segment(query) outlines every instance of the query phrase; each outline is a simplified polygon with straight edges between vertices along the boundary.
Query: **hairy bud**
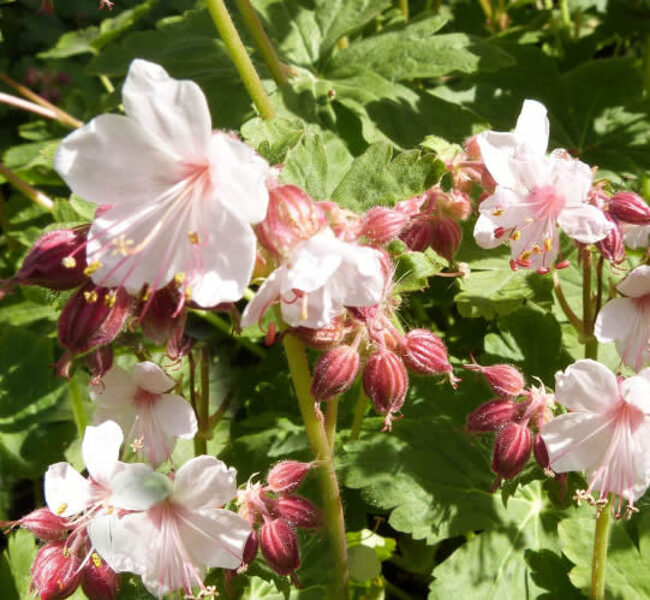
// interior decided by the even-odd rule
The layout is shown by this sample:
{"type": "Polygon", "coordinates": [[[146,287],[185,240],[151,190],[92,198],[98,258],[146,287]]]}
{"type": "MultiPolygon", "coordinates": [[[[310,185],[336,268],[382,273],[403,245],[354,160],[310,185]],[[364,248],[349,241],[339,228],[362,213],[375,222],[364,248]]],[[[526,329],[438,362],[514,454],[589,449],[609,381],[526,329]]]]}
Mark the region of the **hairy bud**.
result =
{"type": "Polygon", "coordinates": [[[475,362],[463,366],[470,371],[480,372],[492,389],[498,396],[506,398],[516,397],[523,393],[525,382],[523,376],[520,371],[513,366],[506,364],[500,364],[489,366],[481,366],[475,362]]]}
{"type": "Polygon", "coordinates": [[[443,341],[437,336],[428,330],[422,329],[413,329],[406,334],[403,347],[403,357],[407,367],[412,371],[418,374],[425,375],[443,374],[452,372],[452,368],[449,362],[447,349],[443,341]]]}
{"type": "Polygon", "coordinates": [[[95,384],[99,382],[105,373],[112,368],[114,356],[112,347],[110,344],[96,348],[84,356],[84,360],[91,373],[91,383],[95,384]]]}
{"type": "Polygon", "coordinates": [[[606,212],[603,213],[609,222],[612,223],[612,227],[604,239],[594,243],[604,258],[614,264],[620,264],[625,258],[625,248],[623,235],[620,227],[618,221],[606,212]]]}
{"type": "Polygon", "coordinates": [[[274,493],[288,493],[298,488],[312,467],[312,463],[308,463],[291,460],[286,460],[278,463],[270,470],[267,477],[268,486],[274,493]]]}
{"type": "Polygon", "coordinates": [[[650,208],[643,198],[632,192],[620,192],[611,197],[608,204],[608,210],[610,215],[622,222],[637,225],[650,225],[650,208]]]}
{"type": "Polygon", "coordinates": [[[303,341],[307,346],[321,350],[327,350],[339,345],[343,340],[345,333],[345,329],[344,320],[340,317],[335,317],[327,326],[315,329],[304,327],[299,327],[291,328],[291,333],[303,341]]]}
{"type": "Polygon", "coordinates": [[[256,558],[259,546],[258,535],[256,530],[252,530],[248,538],[244,547],[242,559],[242,565],[249,565],[256,558]]]}
{"type": "Polygon", "coordinates": [[[410,224],[400,233],[400,237],[410,250],[422,252],[432,245],[434,234],[434,230],[430,222],[426,222],[417,221],[410,224]]]}
{"type": "Polygon", "coordinates": [[[524,467],[530,457],[532,444],[531,433],[527,426],[519,423],[512,422],[507,424],[497,436],[495,443],[492,466],[492,470],[498,475],[506,479],[514,478],[524,467]]]}
{"type": "Polygon", "coordinates": [[[363,371],[363,383],[364,391],[372,401],[376,411],[380,414],[386,416],[385,428],[390,429],[391,415],[399,411],[403,405],[408,387],[408,375],[403,362],[398,355],[388,349],[380,349],[370,355],[363,371]]]}
{"type": "Polygon", "coordinates": [[[314,368],[314,375],[311,388],[312,396],[318,401],[325,401],[343,393],[352,386],[359,370],[360,358],[356,349],[346,345],[341,345],[326,352],[319,359],[314,368]]]}
{"type": "Polygon", "coordinates": [[[66,536],[70,526],[67,520],[51,512],[48,508],[44,507],[33,511],[12,524],[13,525],[18,525],[25,528],[42,541],[52,541],[60,539],[66,536]]]}
{"type": "Polygon", "coordinates": [[[533,444],[533,453],[536,460],[541,467],[546,470],[550,470],[550,461],[547,448],[545,443],[541,435],[536,434],[533,444]]]}
{"type": "Polygon", "coordinates": [[[436,219],[431,224],[433,232],[432,240],[430,246],[439,254],[451,262],[460,245],[462,238],[462,231],[457,222],[450,219],[436,219]]]}
{"type": "Polygon", "coordinates": [[[67,548],[64,540],[49,542],[39,550],[30,569],[33,588],[41,600],[62,600],[72,595],[79,585],[81,577],[80,567],[81,563],[80,559],[67,548]]]}
{"type": "Polygon", "coordinates": [[[74,288],[82,284],[88,278],[84,272],[86,267],[85,251],[80,250],[86,242],[86,237],[89,227],[85,226],[72,229],[63,229],[50,231],[42,235],[31,248],[15,278],[20,283],[26,285],[38,285],[54,290],[66,290],[74,288]]]}
{"type": "Polygon", "coordinates": [[[93,552],[87,563],[84,567],[81,574],[81,584],[83,591],[90,600],[114,600],[119,592],[120,584],[120,576],[108,566],[106,562],[101,559],[97,553],[93,552]]]}
{"type": "Polygon", "coordinates": [[[499,431],[515,418],[518,413],[517,406],[514,402],[510,400],[496,399],[483,404],[469,414],[466,421],[467,425],[467,430],[471,433],[478,433],[499,431]]]}
{"type": "Polygon", "coordinates": [[[298,542],[296,534],[292,527],[283,518],[278,518],[265,522],[262,526],[260,532],[260,546],[262,554],[270,567],[276,572],[281,575],[289,575],[299,568],[301,564],[298,542]]]}
{"type": "Polygon", "coordinates": [[[274,510],[278,517],[285,519],[291,525],[297,528],[312,529],[316,529],[320,527],[322,522],[322,515],[320,510],[309,500],[301,496],[295,495],[287,495],[277,499],[274,510]]]}
{"type": "Polygon", "coordinates": [[[385,244],[396,238],[409,221],[409,216],[400,211],[386,207],[380,206],[376,206],[367,211],[364,218],[362,230],[362,234],[372,243],[381,244],[385,244]]]}

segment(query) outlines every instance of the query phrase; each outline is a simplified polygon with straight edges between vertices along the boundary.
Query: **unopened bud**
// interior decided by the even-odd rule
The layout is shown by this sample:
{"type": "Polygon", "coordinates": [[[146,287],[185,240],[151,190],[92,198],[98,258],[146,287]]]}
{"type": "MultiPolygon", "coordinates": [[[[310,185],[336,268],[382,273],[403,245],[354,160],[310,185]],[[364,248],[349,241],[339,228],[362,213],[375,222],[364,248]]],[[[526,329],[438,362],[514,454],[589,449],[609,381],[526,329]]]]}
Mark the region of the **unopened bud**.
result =
{"type": "Polygon", "coordinates": [[[524,389],[525,382],[523,376],[519,370],[512,365],[504,364],[500,364],[489,366],[482,366],[473,361],[473,363],[464,365],[464,368],[481,373],[494,392],[499,396],[504,398],[515,397],[521,395],[524,389]]]}
{"type": "Polygon", "coordinates": [[[391,415],[399,411],[404,403],[408,386],[408,374],[403,362],[398,355],[388,349],[380,349],[371,354],[363,370],[363,383],[364,391],[372,401],[376,411],[380,414],[388,416],[384,427],[390,429],[391,415]]]}
{"type": "Polygon", "coordinates": [[[322,522],[322,517],[321,512],[312,502],[305,498],[297,495],[289,495],[278,498],[274,507],[275,513],[294,527],[308,529],[316,529],[320,527],[322,522]]]}
{"type": "Polygon", "coordinates": [[[258,537],[256,530],[252,530],[248,538],[244,547],[242,558],[242,565],[249,565],[256,558],[259,546],[258,537]]]}
{"type": "Polygon", "coordinates": [[[314,375],[311,388],[312,396],[318,401],[325,401],[343,393],[352,386],[359,370],[360,358],[356,348],[346,345],[341,345],[326,352],[320,357],[314,368],[314,375]]]}
{"type": "Polygon", "coordinates": [[[478,433],[499,431],[515,418],[518,413],[517,405],[510,400],[496,399],[483,404],[467,416],[467,430],[471,433],[478,433]]]}
{"type": "Polygon", "coordinates": [[[114,356],[112,347],[110,344],[96,348],[85,355],[84,360],[91,374],[91,383],[96,384],[101,380],[104,374],[112,368],[114,356]]]}
{"type": "Polygon", "coordinates": [[[336,317],[327,326],[315,329],[304,327],[299,327],[291,328],[291,333],[303,341],[307,346],[321,350],[327,350],[339,345],[343,340],[345,333],[345,329],[344,320],[340,317],[336,317]]]}
{"type": "Polygon", "coordinates": [[[82,284],[88,278],[84,273],[86,266],[85,252],[81,248],[86,242],[86,237],[89,227],[85,226],[72,229],[63,229],[50,231],[41,236],[31,248],[15,278],[20,283],[26,285],[38,285],[54,290],[66,290],[74,288],[82,284]]]}
{"type": "Polygon", "coordinates": [[[260,532],[260,546],[263,556],[270,567],[276,572],[281,575],[289,575],[299,568],[301,564],[298,542],[296,534],[292,527],[282,518],[266,521],[262,526],[260,532]]]}
{"type": "Polygon", "coordinates": [[[97,553],[93,552],[82,571],[81,578],[81,584],[83,592],[85,593],[89,600],[114,600],[117,596],[120,586],[120,576],[108,566],[106,562],[101,559],[97,553]]]}
{"type": "Polygon", "coordinates": [[[386,207],[380,206],[376,206],[368,210],[365,215],[363,223],[362,234],[372,243],[380,244],[385,244],[396,238],[409,221],[409,216],[400,211],[386,207]]]}
{"type": "Polygon", "coordinates": [[[507,424],[497,436],[495,442],[492,466],[492,469],[496,474],[505,479],[509,479],[515,476],[523,469],[529,458],[531,453],[532,440],[530,431],[527,426],[519,423],[512,422],[507,424]]]}
{"type": "Polygon", "coordinates": [[[62,600],[73,594],[79,585],[81,577],[81,561],[78,556],[67,548],[65,540],[49,542],[38,551],[30,569],[32,577],[32,587],[41,600],[62,600]]]}
{"type": "Polygon", "coordinates": [[[608,204],[608,212],[615,218],[625,223],[639,225],[650,225],[650,208],[643,198],[632,192],[620,192],[611,197],[608,204]]]}
{"type": "Polygon", "coordinates": [[[547,448],[542,436],[538,432],[535,436],[533,444],[533,453],[536,460],[541,467],[546,471],[550,471],[550,461],[547,448]]]}
{"type": "Polygon", "coordinates": [[[179,327],[181,336],[184,328],[186,317],[186,310],[178,311],[182,303],[179,292],[173,284],[156,291],[151,297],[141,301],[136,313],[141,314],[140,323],[144,335],[157,344],[161,345],[167,342],[169,338],[176,334],[179,327]]]}
{"type": "Polygon", "coordinates": [[[12,522],[0,522],[0,527],[8,526],[11,528],[18,526],[25,528],[42,541],[51,541],[60,539],[66,536],[71,527],[66,519],[59,516],[51,512],[48,508],[44,507],[33,511],[20,519],[12,522]]]}
{"type": "Polygon", "coordinates": [[[307,474],[312,468],[312,463],[308,463],[291,460],[286,460],[278,463],[270,470],[267,477],[268,486],[274,493],[287,493],[292,491],[299,487],[307,474]]]}
{"type": "Polygon", "coordinates": [[[325,213],[303,190],[293,185],[274,185],[269,190],[269,201],[266,218],[255,229],[261,244],[277,257],[287,256],[299,241],[310,238],[327,224],[325,213]]]}
{"type": "Polygon", "coordinates": [[[605,259],[614,264],[620,264],[625,258],[625,248],[623,234],[618,223],[608,212],[603,213],[612,226],[612,227],[606,236],[595,244],[597,248],[605,259]]]}
{"type": "Polygon", "coordinates": [[[462,238],[462,231],[457,222],[450,219],[435,219],[431,224],[433,235],[431,243],[431,247],[440,255],[451,262],[460,245],[462,238]]]}
{"type": "Polygon", "coordinates": [[[412,371],[420,375],[450,374],[453,383],[455,379],[452,374],[452,368],[449,362],[447,349],[443,341],[437,336],[428,330],[422,329],[413,329],[407,333],[404,340],[403,353],[403,357],[407,367],[412,371]]]}
{"type": "Polygon", "coordinates": [[[432,245],[434,234],[434,230],[430,222],[419,222],[417,221],[410,224],[401,232],[399,237],[403,240],[410,250],[422,252],[432,245]]]}

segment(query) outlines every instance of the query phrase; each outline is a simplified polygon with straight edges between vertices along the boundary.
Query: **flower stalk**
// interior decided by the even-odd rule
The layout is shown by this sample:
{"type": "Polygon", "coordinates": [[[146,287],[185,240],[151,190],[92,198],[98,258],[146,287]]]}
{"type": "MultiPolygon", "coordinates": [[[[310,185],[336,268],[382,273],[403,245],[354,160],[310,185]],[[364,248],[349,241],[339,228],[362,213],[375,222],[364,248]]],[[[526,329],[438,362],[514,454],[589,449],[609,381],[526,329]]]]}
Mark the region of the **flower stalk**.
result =
{"type": "Polygon", "coordinates": [[[74,420],[80,437],[83,437],[85,429],[87,425],[87,416],[83,405],[83,401],[79,385],[75,377],[71,377],[68,382],[68,394],[72,409],[74,420]]]}
{"type": "Polygon", "coordinates": [[[585,246],[582,252],[583,272],[583,287],[582,291],[583,299],[583,336],[585,348],[585,358],[590,358],[597,361],[598,349],[598,342],[594,335],[594,326],[595,320],[594,307],[592,301],[592,256],[590,246],[585,246]]]}
{"type": "Polygon", "coordinates": [[[362,385],[359,386],[359,393],[350,434],[350,441],[356,441],[359,437],[367,408],[369,399],[365,393],[362,385]]]}
{"type": "Polygon", "coordinates": [[[19,176],[10,169],[1,163],[0,164],[0,174],[16,189],[24,195],[46,210],[50,212],[54,211],[54,202],[50,197],[34,188],[21,179],[19,176]]]}
{"type": "Polygon", "coordinates": [[[609,540],[609,527],[611,519],[611,496],[607,503],[600,512],[596,519],[592,562],[591,585],[591,600],[603,600],[605,597],[605,580],[608,542],[609,540]]]}
{"type": "Polygon", "coordinates": [[[207,454],[207,437],[209,434],[208,428],[209,414],[209,374],[210,358],[209,349],[206,345],[201,348],[200,369],[201,391],[196,407],[198,427],[198,431],[194,439],[195,456],[207,454]]]}

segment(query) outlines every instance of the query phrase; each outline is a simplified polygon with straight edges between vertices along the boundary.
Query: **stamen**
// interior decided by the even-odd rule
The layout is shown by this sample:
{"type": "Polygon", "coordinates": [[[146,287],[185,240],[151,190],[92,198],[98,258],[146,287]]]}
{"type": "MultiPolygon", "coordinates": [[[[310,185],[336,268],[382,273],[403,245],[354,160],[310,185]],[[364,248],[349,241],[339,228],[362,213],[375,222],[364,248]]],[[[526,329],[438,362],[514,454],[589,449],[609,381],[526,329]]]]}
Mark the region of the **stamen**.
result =
{"type": "Polygon", "coordinates": [[[521,232],[519,230],[515,230],[512,234],[511,236],[511,240],[515,241],[519,240],[521,236],[521,232]]]}
{"type": "Polygon", "coordinates": [[[95,552],[93,552],[91,556],[91,559],[93,563],[96,568],[100,568],[102,565],[102,560],[99,555],[95,552]]]}
{"type": "Polygon", "coordinates": [[[89,276],[90,276],[95,273],[95,272],[101,268],[102,264],[99,260],[96,260],[92,262],[84,269],[84,275],[89,276]]]}
{"type": "Polygon", "coordinates": [[[548,237],[544,240],[544,248],[546,251],[550,251],[552,248],[552,239],[548,237]]]}
{"type": "Polygon", "coordinates": [[[123,256],[128,256],[135,253],[131,248],[134,244],[133,240],[125,238],[125,234],[121,234],[117,239],[113,240],[112,244],[114,247],[112,254],[114,256],[119,254],[123,256]]]}
{"type": "Polygon", "coordinates": [[[73,256],[67,256],[62,259],[62,265],[66,268],[71,269],[75,268],[75,267],[77,263],[73,256]]]}
{"type": "Polygon", "coordinates": [[[493,210],[491,214],[494,216],[500,216],[504,213],[504,209],[502,208],[497,208],[493,210]]]}
{"type": "Polygon", "coordinates": [[[55,510],[56,514],[60,516],[66,510],[68,506],[68,504],[64,502],[55,510]]]}
{"type": "Polygon", "coordinates": [[[200,237],[198,232],[196,231],[189,231],[188,234],[188,238],[190,243],[194,245],[198,245],[200,241],[200,237]]]}
{"type": "Polygon", "coordinates": [[[88,291],[84,292],[84,297],[87,302],[91,304],[96,302],[98,298],[98,293],[94,290],[90,291],[88,291]]]}
{"type": "Polygon", "coordinates": [[[114,306],[116,301],[117,294],[115,290],[111,290],[105,295],[104,300],[106,306],[110,308],[114,306]]]}

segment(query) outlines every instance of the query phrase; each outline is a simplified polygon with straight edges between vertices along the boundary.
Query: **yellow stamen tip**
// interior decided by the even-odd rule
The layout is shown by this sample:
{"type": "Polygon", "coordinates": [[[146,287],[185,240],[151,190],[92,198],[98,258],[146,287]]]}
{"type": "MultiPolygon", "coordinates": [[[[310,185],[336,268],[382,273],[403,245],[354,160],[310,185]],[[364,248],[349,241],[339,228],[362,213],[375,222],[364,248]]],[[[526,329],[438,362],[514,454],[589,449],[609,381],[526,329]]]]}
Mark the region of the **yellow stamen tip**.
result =
{"type": "Polygon", "coordinates": [[[521,232],[520,231],[516,231],[511,235],[511,239],[514,241],[515,241],[519,240],[521,236],[521,232]]]}
{"type": "Polygon", "coordinates": [[[101,268],[102,264],[99,260],[96,260],[91,263],[84,269],[84,273],[86,276],[90,276],[95,273],[95,272],[101,268]]]}
{"type": "Polygon", "coordinates": [[[102,566],[102,560],[99,555],[95,552],[93,552],[91,556],[91,559],[94,565],[94,566],[98,568],[102,566]]]}
{"type": "Polygon", "coordinates": [[[88,291],[84,292],[84,297],[87,302],[92,304],[96,302],[98,298],[97,292],[94,290],[90,291],[88,291]]]}
{"type": "Polygon", "coordinates": [[[55,511],[57,515],[61,515],[67,509],[68,505],[67,503],[62,503],[55,511]]]}
{"type": "Polygon", "coordinates": [[[502,208],[497,208],[492,211],[492,215],[495,216],[500,216],[504,213],[504,209],[502,208]]]}
{"type": "Polygon", "coordinates": [[[189,231],[188,234],[188,238],[190,243],[195,245],[200,243],[200,238],[198,232],[194,231],[189,231]]]}
{"type": "Polygon", "coordinates": [[[62,265],[66,268],[70,269],[75,268],[77,263],[73,256],[67,256],[62,259],[62,265]]]}

